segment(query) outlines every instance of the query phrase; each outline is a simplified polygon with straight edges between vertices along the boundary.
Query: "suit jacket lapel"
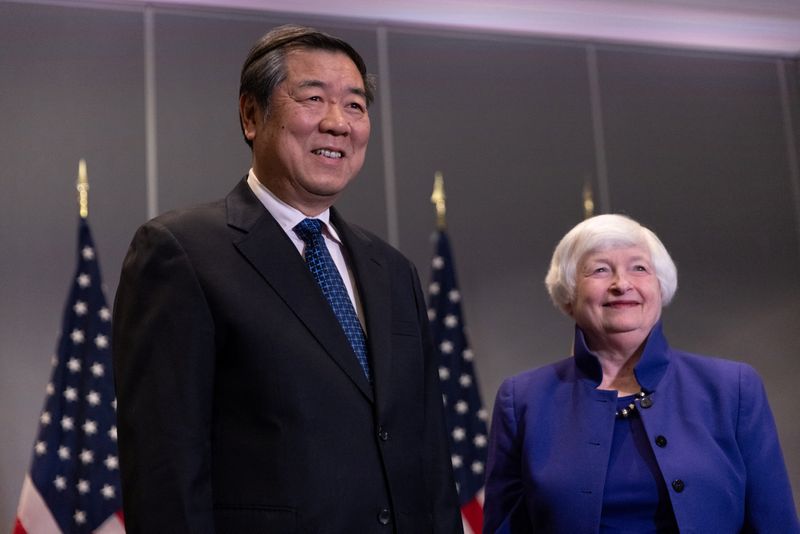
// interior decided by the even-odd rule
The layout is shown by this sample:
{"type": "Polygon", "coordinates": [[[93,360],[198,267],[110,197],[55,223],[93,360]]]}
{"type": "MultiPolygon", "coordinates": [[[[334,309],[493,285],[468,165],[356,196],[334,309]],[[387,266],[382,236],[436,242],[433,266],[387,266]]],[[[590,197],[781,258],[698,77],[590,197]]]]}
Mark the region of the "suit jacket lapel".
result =
{"type": "Polygon", "coordinates": [[[392,360],[390,339],[391,331],[391,299],[388,273],[385,259],[373,244],[372,238],[358,228],[351,226],[344,221],[336,210],[331,209],[331,221],[336,228],[349,255],[348,260],[354,273],[365,319],[369,360],[373,378],[375,395],[379,406],[385,407],[392,386],[391,375],[392,360]]]}
{"type": "Polygon", "coordinates": [[[369,400],[373,399],[372,390],[336,317],[303,260],[283,230],[250,190],[246,180],[242,180],[226,199],[229,225],[242,231],[242,236],[234,240],[235,246],[305,325],[311,334],[325,349],[337,364],[350,378],[369,400]]]}

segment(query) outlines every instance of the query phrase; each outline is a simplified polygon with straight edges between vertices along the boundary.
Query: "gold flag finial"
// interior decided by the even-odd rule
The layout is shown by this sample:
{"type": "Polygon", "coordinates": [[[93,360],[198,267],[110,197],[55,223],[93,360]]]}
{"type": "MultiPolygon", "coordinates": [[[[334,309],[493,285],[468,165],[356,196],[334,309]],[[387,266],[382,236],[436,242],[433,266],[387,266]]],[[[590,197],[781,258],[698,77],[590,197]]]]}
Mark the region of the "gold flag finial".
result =
{"type": "Polygon", "coordinates": [[[88,195],[89,187],[86,164],[85,160],[82,157],[79,161],[78,178],[76,186],[79,196],[79,201],[80,217],[84,219],[88,218],[88,195]]]}
{"type": "Polygon", "coordinates": [[[582,194],[583,200],[584,219],[587,219],[593,216],[594,212],[594,203],[592,189],[590,182],[587,180],[584,185],[582,194]]]}
{"type": "Polygon", "coordinates": [[[440,230],[444,230],[446,226],[446,204],[445,199],[446,199],[442,172],[437,171],[435,174],[433,191],[431,197],[431,201],[435,206],[437,217],[437,228],[440,230]]]}

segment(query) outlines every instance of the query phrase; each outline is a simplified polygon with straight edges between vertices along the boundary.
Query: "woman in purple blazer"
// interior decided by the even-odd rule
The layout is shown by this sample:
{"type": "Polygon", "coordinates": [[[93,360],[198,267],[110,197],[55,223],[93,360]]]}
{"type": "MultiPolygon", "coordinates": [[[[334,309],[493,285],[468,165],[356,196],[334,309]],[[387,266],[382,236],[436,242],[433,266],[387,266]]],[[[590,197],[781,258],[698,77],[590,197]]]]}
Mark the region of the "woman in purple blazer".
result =
{"type": "Polygon", "coordinates": [[[719,533],[755,532],[800,533],[800,528],[774,422],[760,377],[746,364],[685,353],[671,348],[663,335],[659,316],[677,289],[677,269],[662,243],[650,230],[622,215],[600,215],[582,222],[568,232],[555,249],[545,284],[555,304],[576,322],[573,357],[506,379],[497,393],[491,432],[485,502],[485,532],[628,533],[670,532],[719,533]]]}

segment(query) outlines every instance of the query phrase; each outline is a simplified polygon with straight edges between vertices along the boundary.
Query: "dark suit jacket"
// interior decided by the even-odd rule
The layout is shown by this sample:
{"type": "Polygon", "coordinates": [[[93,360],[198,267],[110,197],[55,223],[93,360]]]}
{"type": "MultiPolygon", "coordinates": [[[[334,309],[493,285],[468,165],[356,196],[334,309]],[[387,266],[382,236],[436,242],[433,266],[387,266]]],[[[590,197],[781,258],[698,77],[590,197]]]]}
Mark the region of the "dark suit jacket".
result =
{"type": "Polygon", "coordinates": [[[333,312],[291,241],[242,180],[224,201],[162,215],[138,229],[125,260],[115,303],[113,349],[118,402],[118,433],[126,524],[129,533],[396,533],[461,532],[461,526],[443,421],[435,358],[427,327],[426,307],[413,264],[380,239],[343,221],[334,211],[331,218],[343,241],[363,306],[374,387],[367,381],[333,312]]]}

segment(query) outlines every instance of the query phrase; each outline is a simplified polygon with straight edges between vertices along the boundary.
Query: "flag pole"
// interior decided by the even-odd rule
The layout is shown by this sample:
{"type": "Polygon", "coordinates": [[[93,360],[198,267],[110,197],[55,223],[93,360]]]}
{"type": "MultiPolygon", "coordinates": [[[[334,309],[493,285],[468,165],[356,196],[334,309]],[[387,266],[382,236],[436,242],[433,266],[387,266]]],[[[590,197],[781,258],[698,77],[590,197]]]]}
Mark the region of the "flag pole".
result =
{"type": "Polygon", "coordinates": [[[442,172],[436,171],[434,179],[434,188],[430,200],[435,206],[437,217],[437,229],[441,231],[445,230],[446,226],[446,199],[442,172]]]}
{"type": "Polygon", "coordinates": [[[89,186],[87,174],[87,169],[85,160],[82,157],[79,161],[78,178],[76,185],[79,197],[79,211],[81,219],[86,219],[88,216],[88,196],[89,186]]]}

